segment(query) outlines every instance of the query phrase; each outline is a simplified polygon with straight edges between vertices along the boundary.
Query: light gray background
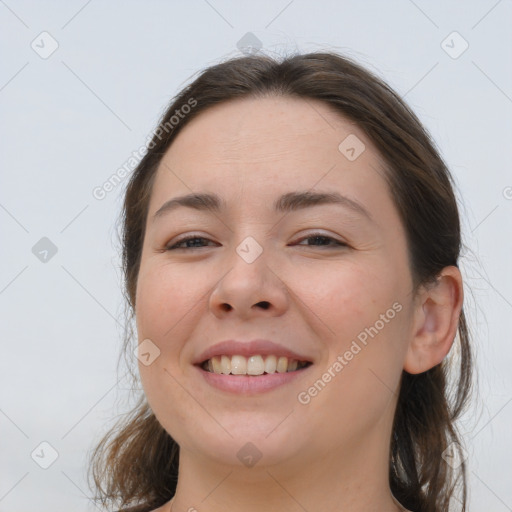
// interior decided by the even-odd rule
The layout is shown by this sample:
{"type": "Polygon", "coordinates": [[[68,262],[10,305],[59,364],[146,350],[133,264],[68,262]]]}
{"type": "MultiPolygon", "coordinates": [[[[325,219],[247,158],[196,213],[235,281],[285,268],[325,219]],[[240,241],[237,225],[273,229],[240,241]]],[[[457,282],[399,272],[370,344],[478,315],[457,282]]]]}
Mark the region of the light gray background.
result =
{"type": "Polygon", "coordinates": [[[2,342],[0,412],[0,512],[52,512],[97,510],[90,502],[85,476],[86,454],[128,404],[125,400],[129,383],[116,370],[123,324],[120,263],[115,224],[121,204],[122,185],[98,201],[91,192],[125,164],[132,153],[142,146],[169,101],[197,70],[240,53],[236,42],[251,31],[271,54],[332,49],[350,55],[385,78],[407,100],[432,134],[457,181],[467,250],[461,262],[466,285],[466,309],[474,331],[480,393],[460,429],[466,431],[470,461],[470,511],[489,510],[496,512],[512,510],[511,461],[512,389],[512,353],[509,321],[512,311],[511,239],[512,203],[511,147],[512,135],[512,4],[511,0],[458,2],[408,0],[380,1],[292,1],[236,2],[227,0],[159,1],[87,1],[49,2],[0,0],[0,34],[2,61],[0,72],[1,160],[0,216],[1,226],[0,306],[2,342]],[[59,251],[44,264],[31,249],[43,237],[49,238],[59,251]],[[32,41],[48,50],[51,42],[38,36],[45,30],[59,43],[56,51],[45,60],[31,48],[32,41]],[[51,454],[50,449],[38,446],[46,440],[59,454],[49,469],[43,469],[30,457],[35,448],[41,462],[51,454]],[[446,38],[456,30],[470,46],[457,58],[451,58],[463,48],[462,39],[446,38]]]}

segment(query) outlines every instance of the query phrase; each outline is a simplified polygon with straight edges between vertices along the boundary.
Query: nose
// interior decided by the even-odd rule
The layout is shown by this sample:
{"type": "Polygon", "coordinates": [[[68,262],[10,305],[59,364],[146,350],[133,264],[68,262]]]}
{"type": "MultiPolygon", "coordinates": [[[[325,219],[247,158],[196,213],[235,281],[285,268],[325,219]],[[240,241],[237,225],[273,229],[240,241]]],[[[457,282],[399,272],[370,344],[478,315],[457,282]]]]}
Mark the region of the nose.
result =
{"type": "Polygon", "coordinates": [[[209,305],[212,312],[219,318],[231,315],[244,320],[260,316],[280,316],[285,312],[288,306],[289,297],[288,288],[276,270],[268,266],[268,260],[264,251],[258,258],[250,263],[246,262],[236,251],[230,262],[232,266],[223,272],[223,276],[214,288],[210,296],[209,305]]]}

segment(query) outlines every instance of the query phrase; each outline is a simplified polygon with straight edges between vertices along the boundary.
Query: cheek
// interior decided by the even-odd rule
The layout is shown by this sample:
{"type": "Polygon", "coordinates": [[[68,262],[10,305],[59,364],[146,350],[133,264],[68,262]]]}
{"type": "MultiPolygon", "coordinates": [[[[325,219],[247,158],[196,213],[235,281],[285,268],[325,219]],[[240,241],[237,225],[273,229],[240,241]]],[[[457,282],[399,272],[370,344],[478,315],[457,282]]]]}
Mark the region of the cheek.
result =
{"type": "Polygon", "coordinates": [[[142,386],[147,400],[155,416],[171,435],[176,434],[179,438],[179,433],[172,430],[184,420],[182,409],[176,405],[187,401],[187,397],[180,385],[182,377],[179,365],[179,358],[184,342],[189,335],[190,326],[186,319],[198,302],[198,293],[183,273],[156,262],[147,261],[141,266],[137,287],[136,316],[137,332],[139,343],[148,339],[157,347],[154,353],[158,355],[147,365],[141,360],[137,362],[142,386]]]}
{"type": "Polygon", "coordinates": [[[406,309],[400,287],[400,278],[391,271],[384,272],[378,265],[361,267],[352,266],[341,269],[337,274],[330,271],[328,280],[322,280],[316,295],[311,297],[310,304],[321,321],[327,349],[319,371],[324,372],[331,368],[331,374],[320,374],[315,377],[329,382],[328,386],[332,391],[331,400],[349,403],[356,407],[360,400],[369,404],[374,402],[377,408],[381,398],[386,402],[397,384],[402,369],[406,346],[405,339],[406,309]],[[350,394],[345,393],[350,388],[350,394]]]}
{"type": "Polygon", "coordinates": [[[204,292],[204,284],[201,286],[201,280],[176,268],[171,268],[167,265],[152,265],[148,264],[140,271],[137,287],[136,315],[139,338],[143,336],[158,339],[163,345],[165,350],[165,340],[168,336],[175,335],[174,329],[185,315],[197,307],[204,292]]]}
{"type": "MultiPolygon", "coordinates": [[[[310,430],[322,433],[323,438],[354,440],[354,446],[365,434],[387,422],[380,422],[393,414],[398,392],[403,363],[403,354],[394,341],[401,331],[399,313],[380,329],[374,330],[375,322],[366,326],[359,320],[355,321],[348,316],[340,315],[338,321],[338,336],[329,347],[328,357],[304,388],[300,390],[302,394],[297,397],[303,411],[313,424],[310,430]],[[344,336],[343,331],[350,331],[357,334],[344,336]]],[[[322,441],[318,440],[318,449],[322,449],[323,445],[322,441]]]]}
{"type": "Polygon", "coordinates": [[[136,314],[137,337],[139,343],[144,343],[150,348],[151,358],[150,364],[146,364],[140,348],[138,365],[141,381],[151,405],[158,409],[157,403],[161,400],[158,390],[164,388],[167,394],[173,387],[172,377],[167,372],[173,375],[177,374],[179,359],[183,346],[183,340],[187,339],[189,324],[184,320],[198,302],[197,295],[187,283],[183,275],[175,271],[171,272],[163,266],[147,262],[141,268],[137,285],[136,314]]]}
{"type": "Polygon", "coordinates": [[[304,274],[304,278],[301,282],[301,293],[308,305],[323,322],[331,337],[337,340],[355,336],[362,330],[379,319],[379,315],[391,307],[398,294],[396,285],[380,271],[379,267],[367,265],[347,265],[334,269],[326,269],[324,273],[312,275],[304,274]]]}

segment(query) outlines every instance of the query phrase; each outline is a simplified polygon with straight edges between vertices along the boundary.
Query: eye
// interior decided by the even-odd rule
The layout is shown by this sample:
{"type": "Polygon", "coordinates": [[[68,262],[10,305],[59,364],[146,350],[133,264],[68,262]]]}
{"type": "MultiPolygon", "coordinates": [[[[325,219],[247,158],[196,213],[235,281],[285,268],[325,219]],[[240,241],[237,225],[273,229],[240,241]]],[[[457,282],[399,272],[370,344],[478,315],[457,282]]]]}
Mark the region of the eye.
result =
{"type": "MultiPolygon", "coordinates": [[[[185,250],[203,247],[206,247],[201,242],[210,242],[212,241],[204,237],[196,236],[190,236],[178,241],[172,245],[168,245],[165,249],[166,251],[177,250],[185,250]],[[194,242],[193,244],[189,244],[188,242],[194,242]],[[183,244],[187,244],[184,247],[183,244]]],[[[301,238],[298,242],[301,242],[305,240],[316,242],[308,246],[332,247],[348,247],[348,245],[329,236],[319,233],[312,233],[305,237],[301,238]],[[322,242],[328,242],[326,243],[321,243],[322,242]],[[320,242],[318,245],[317,242],[320,242]]]]}
{"type": "Polygon", "coordinates": [[[203,237],[197,236],[190,236],[178,241],[174,245],[170,245],[165,248],[167,251],[183,249],[185,250],[200,247],[205,247],[194,242],[199,241],[209,241],[208,239],[203,237]],[[193,245],[189,245],[188,242],[192,242],[190,241],[194,241],[193,245]],[[187,244],[184,248],[182,244],[187,244]]]}
{"type": "MultiPolygon", "coordinates": [[[[336,246],[341,247],[343,246],[348,247],[348,245],[332,237],[325,235],[321,233],[312,233],[305,237],[299,239],[299,242],[306,240],[312,240],[316,242],[327,241],[327,244],[322,243],[318,246],[329,247],[334,247],[336,246]],[[335,244],[330,244],[329,242],[333,242],[335,244]]],[[[314,247],[317,244],[313,244],[314,247]]]]}

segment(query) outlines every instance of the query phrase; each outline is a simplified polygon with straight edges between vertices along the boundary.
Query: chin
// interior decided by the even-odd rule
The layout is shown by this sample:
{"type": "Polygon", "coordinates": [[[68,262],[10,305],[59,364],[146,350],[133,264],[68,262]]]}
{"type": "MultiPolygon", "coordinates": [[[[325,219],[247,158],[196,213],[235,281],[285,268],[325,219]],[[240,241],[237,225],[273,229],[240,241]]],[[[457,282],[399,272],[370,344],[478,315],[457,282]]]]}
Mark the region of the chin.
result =
{"type": "Polygon", "coordinates": [[[274,443],[264,439],[256,439],[250,436],[241,438],[235,437],[231,439],[216,440],[210,444],[198,446],[197,449],[203,451],[204,456],[210,459],[216,464],[228,466],[235,466],[249,469],[273,466],[287,462],[295,455],[300,452],[298,446],[285,446],[281,443],[274,443]]]}

